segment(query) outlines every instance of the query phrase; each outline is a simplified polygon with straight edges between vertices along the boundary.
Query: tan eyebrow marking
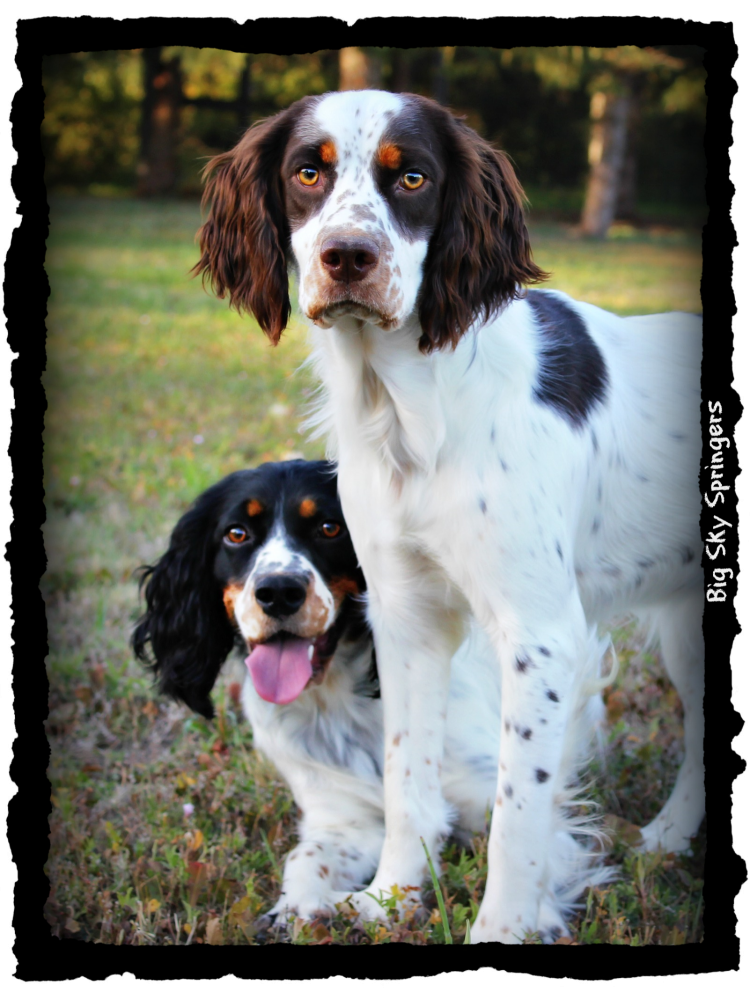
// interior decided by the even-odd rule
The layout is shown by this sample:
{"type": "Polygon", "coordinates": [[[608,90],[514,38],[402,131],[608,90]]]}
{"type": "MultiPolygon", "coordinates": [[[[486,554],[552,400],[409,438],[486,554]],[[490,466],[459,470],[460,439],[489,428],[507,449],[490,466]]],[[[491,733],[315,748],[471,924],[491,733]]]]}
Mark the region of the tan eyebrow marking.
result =
{"type": "Polygon", "coordinates": [[[337,153],[335,145],[332,141],[326,141],[321,144],[319,152],[322,160],[325,164],[330,164],[336,161],[337,157],[337,153]]]}
{"type": "Polygon", "coordinates": [[[247,504],[246,509],[249,517],[254,517],[261,513],[264,509],[263,503],[256,499],[251,499],[247,504]]]}
{"type": "Polygon", "coordinates": [[[378,151],[378,163],[382,166],[389,169],[398,169],[402,161],[402,154],[400,149],[396,146],[392,144],[383,144],[378,151]]]}
{"type": "Polygon", "coordinates": [[[299,513],[301,517],[306,518],[312,517],[317,511],[317,503],[311,498],[304,498],[300,504],[299,509],[299,513]]]}

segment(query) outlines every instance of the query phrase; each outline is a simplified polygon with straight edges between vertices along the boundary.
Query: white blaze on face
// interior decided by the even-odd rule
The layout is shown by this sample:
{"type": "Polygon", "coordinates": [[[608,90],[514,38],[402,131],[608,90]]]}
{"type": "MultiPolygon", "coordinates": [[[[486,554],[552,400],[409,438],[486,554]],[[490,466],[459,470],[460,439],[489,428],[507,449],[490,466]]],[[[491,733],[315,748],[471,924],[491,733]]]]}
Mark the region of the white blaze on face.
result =
{"type": "Polygon", "coordinates": [[[333,283],[320,261],[322,242],[335,236],[350,237],[360,235],[375,241],[380,249],[379,263],[362,286],[372,310],[388,318],[387,329],[400,327],[415,309],[428,243],[426,239],[406,240],[393,222],[388,204],[378,189],[373,169],[381,142],[389,123],[407,104],[402,97],[381,92],[357,91],[331,94],[316,105],[311,122],[300,131],[314,134],[316,140],[329,140],[335,148],[335,183],[321,210],[292,234],[291,243],[299,271],[299,305],[313,319],[331,293],[333,283]]]}
{"type": "Polygon", "coordinates": [[[230,599],[225,595],[225,606],[231,600],[231,609],[238,627],[246,641],[257,643],[266,641],[280,630],[296,635],[313,639],[325,632],[333,623],[335,616],[335,600],[315,566],[302,554],[293,549],[289,539],[282,527],[277,527],[258,552],[253,569],[240,592],[233,592],[230,599]],[[307,580],[307,593],[304,603],[295,614],[282,618],[275,618],[268,616],[256,599],[255,592],[261,578],[274,574],[290,574],[307,580]]]}

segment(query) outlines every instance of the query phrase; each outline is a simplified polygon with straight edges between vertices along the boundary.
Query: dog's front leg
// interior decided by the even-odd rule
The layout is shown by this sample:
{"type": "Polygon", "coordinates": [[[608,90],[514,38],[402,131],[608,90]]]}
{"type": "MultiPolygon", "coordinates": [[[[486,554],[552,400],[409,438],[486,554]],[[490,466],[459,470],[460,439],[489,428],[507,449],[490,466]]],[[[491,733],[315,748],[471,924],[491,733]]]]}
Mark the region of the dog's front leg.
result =
{"type": "Polygon", "coordinates": [[[442,794],[441,778],[451,658],[462,638],[464,614],[445,600],[449,588],[440,573],[426,559],[395,553],[376,578],[368,577],[369,614],[375,637],[384,715],[384,784],[385,838],[378,868],[369,889],[355,894],[353,904],[364,919],[383,919],[385,912],[377,901],[409,886],[405,899],[397,892],[399,912],[419,902],[419,890],[427,869],[423,841],[434,859],[451,825],[451,811],[442,794]]]}
{"type": "Polygon", "coordinates": [[[564,916],[555,898],[555,887],[566,883],[572,859],[566,860],[556,848],[556,814],[565,785],[574,777],[576,760],[575,721],[586,702],[590,683],[598,674],[602,647],[586,624],[577,595],[572,595],[563,614],[538,622],[523,621],[518,613],[508,613],[493,631],[501,667],[503,706],[497,789],[488,847],[488,878],[484,898],[471,933],[473,942],[496,941],[519,944],[528,932],[539,932],[546,942],[565,932],[564,916]]]}
{"type": "MultiPolygon", "coordinates": [[[[327,798],[319,794],[307,796],[310,806],[305,808],[299,832],[299,842],[288,855],[285,862],[282,888],[279,899],[267,916],[283,926],[295,915],[309,921],[318,916],[335,916],[337,903],[348,893],[366,884],[377,864],[383,841],[383,821],[380,811],[359,798],[354,787],[348,795],[331,793],[327,798]]],[[[316,775],[319,781],[325,779],[325,775],[316,775]]]]}

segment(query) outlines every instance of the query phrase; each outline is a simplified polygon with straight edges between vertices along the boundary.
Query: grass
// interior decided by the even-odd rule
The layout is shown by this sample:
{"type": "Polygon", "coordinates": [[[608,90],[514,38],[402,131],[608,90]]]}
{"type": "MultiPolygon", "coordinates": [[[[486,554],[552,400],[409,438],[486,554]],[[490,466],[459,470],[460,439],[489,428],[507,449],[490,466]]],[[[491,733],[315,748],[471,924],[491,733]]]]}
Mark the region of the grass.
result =
{"type": "MultiPolygon", "coordinates": [[[[321,457],[322,445],[307,443],[296,428],[313,387],[309,374],[297,371],[306,354],[304,332],[296,320],[278,350],[271,349],[252,321],[236,316],[187,275],[198,254],[192,240],[200,220],[197,204],[73,199],[53,203],[47,265],[50,284],[45,461],[47,571],[42,582],[49,627],[51,829],[47,918],[57,936],[119,944],[266,943],[281,935],[262,930],[256,919],[276,899],[284,856],[294,843],[295,809],[288,791],[269,764],[256,754],[238,705],[241,664],[229,666],[216,688],[217,717],[211,724],[156,696],[149,677],[132,660],[127,641],[139,605],[133,571],[163,552],[172,526],[198,492],[234,469],[294,455],[321,457]]],[[[615,634],[623,666],[619,682],[608,694],[607,768],[595,762],[595,796],[604,812],[618,818],[611,856],[622,865],[622,879],[590,895],[574,924],[575,943],[671,944],[701,940],[703,834],[695,841],[694,856],[636,856],[628,845],[633,826],[656,813],[673,778],[681,750],[680,703],[655,659],[640,651],[632,629],[615,634]]],[[[623,230],[604,244],[578,240],[565,227],[539,224],[532,233],[538,263],[554,272],[553,285],[622,314],[676,308],[699,312],[700,245],[696,234],[623,230]]],[[[345,909],[329,926],[293,922],[288,933],[297,944],[409,942],[423,944],[464,941],[482,894],[486,870],[486,839],[478,835],[470,852],[449,844],[434,862],[438,890],[426,889],[427,915],[387,927],[373,923],[360,929],[345,909]]]]}

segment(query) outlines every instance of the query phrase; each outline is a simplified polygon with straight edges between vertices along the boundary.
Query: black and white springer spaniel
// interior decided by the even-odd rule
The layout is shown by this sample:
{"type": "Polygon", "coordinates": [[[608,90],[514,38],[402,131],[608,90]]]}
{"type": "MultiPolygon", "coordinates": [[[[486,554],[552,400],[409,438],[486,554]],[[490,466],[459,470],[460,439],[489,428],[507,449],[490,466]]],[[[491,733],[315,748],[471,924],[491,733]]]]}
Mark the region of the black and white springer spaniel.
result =
{"type": "Polygon", "coordinates": [[[703,650],[698,487],[701,319],[685,314],[620,318],[556,292],[523,289],[545,278],[531,257],[520,188],[506,157],[438,105],[418,96],[360,90],[305,99],[249,130],[235,148],[209,164],[209,216],[202,229],[200,271],[239,309],[250,310],[275,344],[289,319],[288,267],[297,271],[300,310],[311,320],[314,362],[325,391],[316,418],[337,464],[342,505],[368,587],[368,617],[374,633],[384,715],[384,842],[370,890],[354,894],[354,904],[366,918],[383,915],[374,895],[420,884],[426,867],[420,836],[434,855],[452,822],[443,787],[451,660],[473,615],[493,647],[503,700],[486,891],[471,940],[515,943],[530,929],[548,939],[564,918],[554,901],[554,885],[565,882],[565,859],[554,848],[558,812],[567,795],[572,723],[600,677],[602,649],[596,623],[627,610],[649,618],[685,710],[685,758],[666,806],[642,831],[644,848],[686,849],[703,816],[703,650]]]}
{"type": "MultiPolygon", "coordinates": [[[[285,778],[301,811],[298,844],[286,859],[281,896],[269,915],[282,926],[292,913],[308,919],[333,910],[341,895],[362,887],[376,869],[384,837],[383,772],[383,716],[372,636],[360,597],[366,588],[337,497],[335,470],[329,463],[294,461],[234,473],[207,490],[175,526],[167,553],[143,574],[147,607],[133,635],[135,650],[159,675],[161,690],[210,718],[214,711],[209,695],[223,662],[236,645],[248,656],[242,703],[253,730],[254,741],[285,778]]],[[[453,834],[461,840],[484,828],[495,793],[501,720],[499,675],[488,639],[474,626],[453,659],[442,784],[443,794],[452,807],[453,834]]],[[[565,809],[559,809],[554,847],[560,858],[549,904],[553,908],[573,902],[584,884],[607,876],[604,868],[591,872],[565,809]]],[[[592,697],[580,722],[573,752],[586,748],[586,731],[594,722],[602,702],[592,697]]],[[[572,772],[577,760],[566,762],[572,772]]]]}

